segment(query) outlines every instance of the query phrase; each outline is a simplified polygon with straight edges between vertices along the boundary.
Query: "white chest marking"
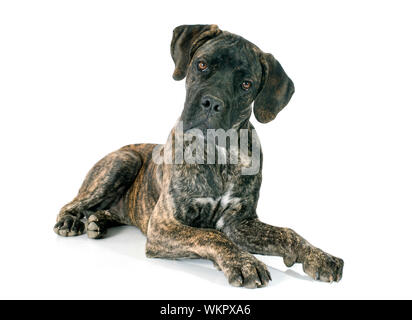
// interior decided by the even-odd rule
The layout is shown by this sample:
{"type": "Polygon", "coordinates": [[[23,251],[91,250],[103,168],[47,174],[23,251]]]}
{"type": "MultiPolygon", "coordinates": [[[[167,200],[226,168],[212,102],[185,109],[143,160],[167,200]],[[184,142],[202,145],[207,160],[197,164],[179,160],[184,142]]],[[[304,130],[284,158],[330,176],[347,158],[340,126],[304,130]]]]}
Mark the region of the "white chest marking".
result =
{"type": "MultiPolygon", "coordinates": [[[[221,197],[215,198],[210,197],[198,198],[194,198],[195,202],[201,205],[205,205],[210,204],[213,210],[217,208],[216,207],[219,203],[219,208],[217,209],[223,210],[230,206],[236,205],[240,202],[241,198],[236,197],[232,197],[232,194],[233,184],[231,184],[228,189],[221,197]]],[[[216,224],[216,228],[219,229],[223,228],[224,222],[224,216],[220,217],[216,224]]]]}

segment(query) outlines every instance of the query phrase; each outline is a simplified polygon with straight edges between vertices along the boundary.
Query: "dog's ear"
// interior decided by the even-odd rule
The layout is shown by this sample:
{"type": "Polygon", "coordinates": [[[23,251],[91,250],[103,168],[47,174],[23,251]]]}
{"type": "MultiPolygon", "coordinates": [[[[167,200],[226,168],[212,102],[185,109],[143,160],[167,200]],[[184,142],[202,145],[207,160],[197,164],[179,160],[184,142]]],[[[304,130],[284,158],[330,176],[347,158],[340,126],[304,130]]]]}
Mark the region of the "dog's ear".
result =
{"type": "Polygon", "coordinates": [[[293,82],[287,75],[278,61],[271,54],[263,53],[262,51],[260,58],[263,72],[261,86],[260,84],[260,89],[254,103],[254,113],[257,120],[262,123],[266,123],[272,121],[277,115],[288,103],[295,90],[293,82]]]}
{"type": "Polygon", "coordinates": [[[182,25],[175,28],[173,32],[173,36],[171,44],[171,53],[175,66],[173,77],[176,80],[182,80],[186,75],[188,65],[194,53],[202,44],[218,35],[222,32],[217,25],[182,25]]]}

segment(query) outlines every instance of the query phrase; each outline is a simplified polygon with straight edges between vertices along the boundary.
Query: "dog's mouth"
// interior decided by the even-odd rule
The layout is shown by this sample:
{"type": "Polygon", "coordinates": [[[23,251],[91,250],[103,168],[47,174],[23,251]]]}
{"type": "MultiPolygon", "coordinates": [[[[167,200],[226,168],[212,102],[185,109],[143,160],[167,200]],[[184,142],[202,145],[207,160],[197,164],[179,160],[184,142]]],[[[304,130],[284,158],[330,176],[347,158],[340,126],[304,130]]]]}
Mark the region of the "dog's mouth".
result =
{"type": "Polygon", "coordinates": [[[211,108],[202,108],[200,105],[197,98],[194,103],[187,103],[180,118],[183,123],[183,131],[185,132],[192,129],[198,129],[204,132],[208,130],[228,129],[229,123],[226,123],[225,118],[227,118],[227,113],[225,112],[218,114],[216,112],[212,112],[211,108]]]}
{"type": "Polygon", "coordinates": [[[211,118],[209,114],[194,114],[196,115],[192,115],[189,117],[185,117],[185,115],[182,115],[181,119],[183,122],[183,131],[185,132],[192,129],[198,129],[204,131],[208,129],[213,129],[214,122],[211,118]]]}
{"type": "Polygon", "coordinates": [[[221,129],[226,130],[221,124],[219,121],[213,119],[207,118],[203,120],[201,120],[183,121],[183,131],[186,132],[190,130],[198,129],[205,133],[209,130],[216,130],[221,129]]]}
{"type": "Polygon", "coordinates": [[[213,129],[209,127],[207,119],[206,120],[200,121],[183,121],[183,131],[186,132],[193,129],[198,129],[202,131],[204,131],[208,129],[213,129]]]}

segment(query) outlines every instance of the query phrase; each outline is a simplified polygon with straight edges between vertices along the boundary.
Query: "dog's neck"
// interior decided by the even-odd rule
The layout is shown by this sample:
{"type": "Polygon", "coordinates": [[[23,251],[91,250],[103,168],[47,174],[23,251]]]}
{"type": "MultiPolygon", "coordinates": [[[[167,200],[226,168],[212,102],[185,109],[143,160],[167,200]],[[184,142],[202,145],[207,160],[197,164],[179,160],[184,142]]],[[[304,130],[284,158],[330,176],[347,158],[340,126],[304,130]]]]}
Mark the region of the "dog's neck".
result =
{"type": "Polygon", "coordinates": [[[255,150],[252,150],[252,144],[255,143],[259,144],[259,148],[258,152],[260,153],[260,145],[257,136],[252,136],[253,127],[248,118],[241,123],[237,129],[233,128],[229,131],[208,129],[206,133],[199,129],[192,129],[184,132],[182,122],[178,120],[173,128],[166,143],[163,148],[163,153],[169,160],[169,164],[174,164],[183,165],[188,164],[192,165],[213,164],[221,165],[230,164],[234,164],[243,167],[250,165],[252,155],[255,150]]]}

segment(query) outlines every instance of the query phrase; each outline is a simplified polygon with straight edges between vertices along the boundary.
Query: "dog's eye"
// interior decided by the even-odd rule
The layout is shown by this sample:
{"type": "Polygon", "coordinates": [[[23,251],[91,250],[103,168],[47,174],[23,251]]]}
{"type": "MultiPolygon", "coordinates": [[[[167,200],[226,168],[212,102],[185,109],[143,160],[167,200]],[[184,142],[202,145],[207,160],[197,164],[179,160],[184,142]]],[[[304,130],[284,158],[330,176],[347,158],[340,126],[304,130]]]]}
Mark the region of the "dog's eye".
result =
{"type": "Polygon", "coordinates": [[[200,71],[205,71],[208,67],[206,63],[202,61],[200,61],[197,66],[200,71]]]}
{"type": "Polygon", "coordinates": [[[248,90],[251,88],[252,84],[250,81],[243,81],[241,85],[242,89],[247,91],[248,90]]]}

